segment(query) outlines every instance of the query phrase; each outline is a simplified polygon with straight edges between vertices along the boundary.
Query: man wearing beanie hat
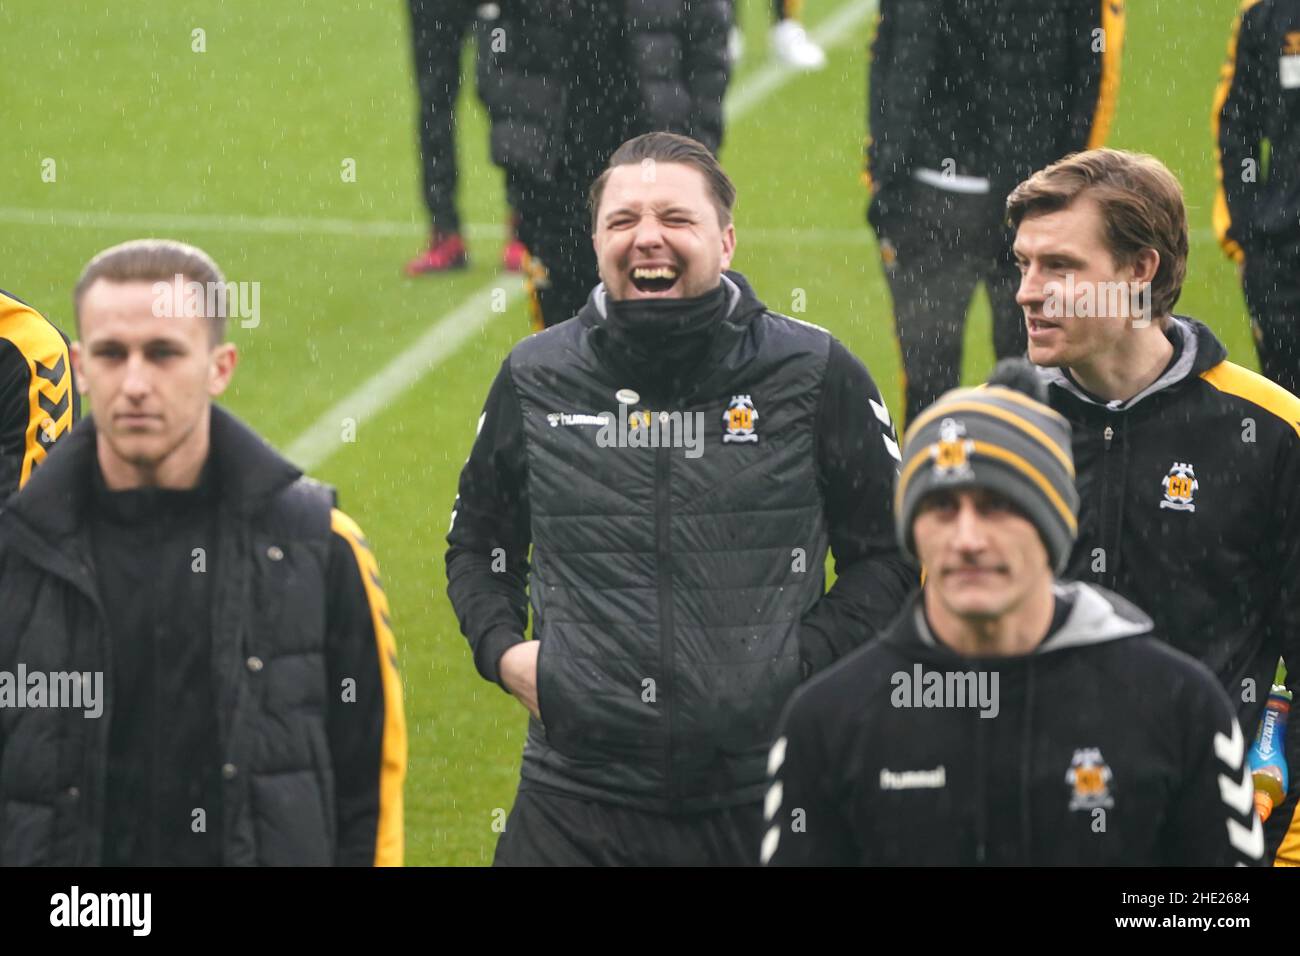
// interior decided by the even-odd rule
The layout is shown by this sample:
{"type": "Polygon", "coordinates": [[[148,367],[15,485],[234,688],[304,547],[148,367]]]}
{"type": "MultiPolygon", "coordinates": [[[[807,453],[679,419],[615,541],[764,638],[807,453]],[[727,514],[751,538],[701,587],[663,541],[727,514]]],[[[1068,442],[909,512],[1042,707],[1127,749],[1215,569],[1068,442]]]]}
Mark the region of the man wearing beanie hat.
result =
{"type": "Polygon", "coordinates": [[[986,388],[951,391],[913,421],[905,438],[895,508],[899,541],[926,571],[925,583],[885,634],[812,681],[791,700],[770,757],[762,861],[777,865],[1223,865],[1259,862],[1264,844],[1244,763],[1246,744],[1228,697],[1208,669],[1154,637],[1150,618],[1123,599],[1094,585],[1057,580],[1076,536],[1078,505],[1068,423],[1043,403],[1033,371],[1021,360],[1006,360],[986,388]]]}

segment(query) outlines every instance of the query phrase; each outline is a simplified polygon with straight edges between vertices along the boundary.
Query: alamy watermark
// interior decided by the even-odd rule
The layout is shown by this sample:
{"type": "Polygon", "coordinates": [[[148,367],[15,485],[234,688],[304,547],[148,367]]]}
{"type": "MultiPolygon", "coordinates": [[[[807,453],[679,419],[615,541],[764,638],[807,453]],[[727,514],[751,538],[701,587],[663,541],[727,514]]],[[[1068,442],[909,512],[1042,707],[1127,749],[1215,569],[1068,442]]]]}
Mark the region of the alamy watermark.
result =
{"type": "Polygon", "coordinates": [[[617,414],[609,411],[594,413],[568,413],[554,412],[547,415],[548,424],[552,427],[594,425],[599,427],[596,437],[597,446],[603,448],[683,448],[685,458],[696,459],[702,456],[704,449],[705,412],[697,412],[636,410],[629,412],[627,404],[621,404],[617,414]]]}
{"type": "Polygon", "coordinates": [[[894,708],[979,708],[981,718],[994,718],[1000,713],[998,672],[978,671],[927,671],[918,663],[913,665],[912,671],[897,671],[890,677],[894,689],[889,697],[894,708]]]}
{"type": "Polygon", "coordinates": [[[60,671],[56,672],[28,671],[25,664],[19,663],[16,673],[0,670],[0,709],[53,708],[82,709],[86,718],[97,719],[103,714],[103,672],[60,671]]]}
{"type": "Polygon", "coordinates": [[[256,328],[260,323],[260,282],[213,282],[201,283],[176,273],[170,282],[164,280],[153,283],[152,290],[155,297],[151,307],[154,317],[211,317],[221,315],[231,318],[238,318],[242,328],[256,328]]]}
{"type": "Polygon", "coordinates": [[[82,892],[78,885],[72,885],[68,893],[56,893],[51,896],[50,925],[54,927],[117,927],[130,928],[134,936],[148,936],[151,931],[151,892],[82,892]]]}
{"type": "Polygon", "coordinates": [[[1076,281],[1073,273],[1067,273],[1064,282],[1054,281],[1045,283],[1043,289],[1044,296],[1043,315],[1049,319],[1065,317],[1133,319],[1133,328],[1144,328],[1152,322],[1152,295],[1150,282],[1076,281]]]}

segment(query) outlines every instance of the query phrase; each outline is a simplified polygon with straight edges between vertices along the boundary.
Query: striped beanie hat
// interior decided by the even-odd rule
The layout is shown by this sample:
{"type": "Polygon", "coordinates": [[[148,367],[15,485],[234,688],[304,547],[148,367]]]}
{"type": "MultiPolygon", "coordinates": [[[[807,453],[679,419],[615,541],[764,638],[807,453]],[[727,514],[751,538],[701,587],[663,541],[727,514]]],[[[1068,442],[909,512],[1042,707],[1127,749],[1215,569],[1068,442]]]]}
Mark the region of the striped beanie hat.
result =
{"type": "Polygon", "coordinates": [[[1077,534],[1078,499],[1071,445],[1071,428],[1066,419],[1046,405],[1044,390],[1033,367],[1024,359],[1003,359],[985,387],[950,390],[909,424],[904,438],[901,468],[894,496],[898,540],[905,553],[916,559],[912,527],[921,500],[932,491],[985,487],[1006,496],[1037,527],[1057,575],[1063,573],[1077,534]]]}

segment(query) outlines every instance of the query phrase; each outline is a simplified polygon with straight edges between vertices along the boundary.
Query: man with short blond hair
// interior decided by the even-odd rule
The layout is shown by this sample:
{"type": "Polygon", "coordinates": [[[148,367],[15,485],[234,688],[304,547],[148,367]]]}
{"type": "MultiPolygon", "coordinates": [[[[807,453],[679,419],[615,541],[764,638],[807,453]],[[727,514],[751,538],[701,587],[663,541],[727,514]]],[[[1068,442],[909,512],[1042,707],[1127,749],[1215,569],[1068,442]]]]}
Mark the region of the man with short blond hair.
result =
{"type": "Polygon", "coordinates": [[[98,674],[106,696],[99,716],[59,705],[0,711],[0,865],[400,865],[406,741],[395,645],[377,564],[356,522],[335,507],[333,490],[307,478],[239,420],[213,403],[232,380],[238,352],[224,337],[226,283],[213,259],[195,247],[165,240],[138,240],[106,249],[87,264],[73,296],[80,339],[71,348],[78,382],[94,408],[0,515],[0,602],[11,625],[0,632],[0,672],[98,674]]]}
{"type": "MultiPolygon", "coordinates": [[[[1034,174],[1011,193],[1007,205],[1021,277],[1018,300],[1025,313],[1029,359],[1039,366],[1052,406],[1071,422],[1081,501],[1079,537],[1067,573],[1112,588],[1150,613],[1164,639],[1208,665],[1225,687],[1248,734],[1257,727],[1280,656],[1294,664],[1287,684],[1300,690],[1300,399],[1264,378],[1228,361],[1226,348],[1204,323],[1173,313],[1187,271],[1187,221],[1181,188],[1172,173],[1154,157],[1115,150],[1096,150],[1071,156],[1034,174]]],[[[1284,839],[1300,788],[1293,784],[1288,799],[1268,821],[1270,850],[1282,861],[1300,862],[1300,826],[1284,839]]],[[[1287,747],[1292,760],[1300,759],[1300,734],[1293,733],[1287,747]]]]}

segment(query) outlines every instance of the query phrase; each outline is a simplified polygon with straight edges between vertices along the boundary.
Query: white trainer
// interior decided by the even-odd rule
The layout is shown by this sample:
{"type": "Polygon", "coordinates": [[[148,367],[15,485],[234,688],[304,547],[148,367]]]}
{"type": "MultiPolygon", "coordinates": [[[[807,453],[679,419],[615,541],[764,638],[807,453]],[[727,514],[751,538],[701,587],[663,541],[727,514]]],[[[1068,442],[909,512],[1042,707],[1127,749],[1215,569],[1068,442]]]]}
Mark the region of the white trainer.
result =
{"type": "Polygon", "coordinates": [[[776,57],[786,65],[799,70],[820,70],[826,66],[826,55],[822,48],[809,38],[802,24],[794,20],[787,19],[781,21],[773,27],[771,34],[771,47],[776,57]]]}
{"type": "Polygon", "coordinates": [[[743,56],[745,43],[743,33],[738,26],[732,26],[730,30],[728,41],[728,52],[731,66],[734,68],[743,56]]]}

